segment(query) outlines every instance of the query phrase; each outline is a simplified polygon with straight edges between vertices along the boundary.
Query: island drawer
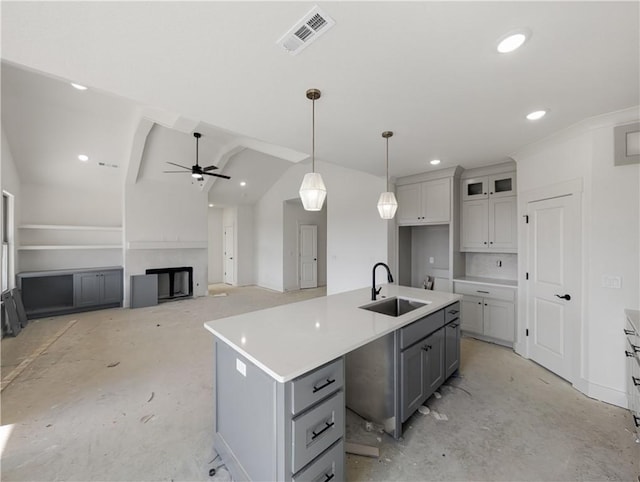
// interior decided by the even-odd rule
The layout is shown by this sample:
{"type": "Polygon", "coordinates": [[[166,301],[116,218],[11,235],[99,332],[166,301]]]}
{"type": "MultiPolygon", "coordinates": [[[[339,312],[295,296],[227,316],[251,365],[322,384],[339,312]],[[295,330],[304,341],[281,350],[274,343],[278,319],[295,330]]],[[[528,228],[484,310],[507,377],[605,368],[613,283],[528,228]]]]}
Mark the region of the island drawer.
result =
{"type": "Polygon", "coordinates": [[[345,415],[344,391],[339,391],[327,400],[295,419],[291,423],[293,452],[292,457],[292,473],[297,472],[323,452],[344,435],[345,415]]]}
{"type": "Polygon", "coordinates": [[[344,468],[345,452],[344,441],[340,440],[316,460],[297,474],[292,477],[292,482],[300,482],[325,481],[334,480],[336,481],[343,480],[344,474],[344,468]]]}
{"type": "Polygon", "coordinates": [[[472,296],[490,298],[512,302],[515,302],[515,289],[503,287],[499,287],[487,285],[479,284],[455,282],[454,292],[458,294],[470,295],[472,296]]]}
{"type": "Polygon", "coordinates": [[[444,309],[445,313],[445,324],[447,324],[452,321],[460,317],[460,302],[457,302],[453,304],[448,306],[444,309]]]}
{"type": "Polygon", "coordinates": [[[400,330],[400,341],[401,349],[404,349],[432,333],[445,325],[445,317],[444,310],[440,310],[434,313],[433,313],[406,326],[400,330]]]}
{"type": "Polygon", "coordinates": [[[340,358],[312,372],[292,381],[291,400],[292,413],[296,414],[300,412],[331,394],[344,386],[344,363],[343,358],[340,358]]]}

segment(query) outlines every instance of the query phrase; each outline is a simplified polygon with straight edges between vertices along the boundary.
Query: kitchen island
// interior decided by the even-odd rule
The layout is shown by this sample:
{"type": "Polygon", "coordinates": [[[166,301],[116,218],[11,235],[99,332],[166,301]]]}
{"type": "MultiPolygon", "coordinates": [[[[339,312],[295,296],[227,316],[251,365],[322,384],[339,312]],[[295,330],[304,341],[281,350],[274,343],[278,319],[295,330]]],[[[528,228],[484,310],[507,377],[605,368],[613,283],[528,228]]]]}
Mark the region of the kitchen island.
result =
{"type": "MultiPolygon", "coordinates": [[[[236,480],[344,480],[345,358],[348,372],[353,374],[347,355],[356,353],[379,340],[389,340],[394,356],[386,370],[394,375],[385,382],[392,399],[383,404],[393,407],[394,414],[386,420],[379,420],[392,435],[399,437],[407,414],[402,396],[420,395],[413,400],[416,410],[428,393],[423,389],[428,381],[416,379],[415,373],[431,372],[426,363],[437,363],[443,373],[433,387],[445,381],[444,366],[457,367],[456,360],[445,360],[447,345],[454,356],[459,357],[458,295],[385,284],[378,299],[401,297],[425,304],[397,317],[360,308],[372,303],[370,287],[208,322],[204,326],[214,335],[215,351],[215,448],[236,480]],[[413,379],[418,386],[408,388],[401,382],[413,379]],[[403,365],[401,356],[411,351],[411,356],[403,365]],[[445,334],[453,333],[453,342],[446,343],[445,334]],[[429,362],[429,350],[438,355],[429,362]]],[[[354,365],[362,374],[361,380],[371,379],[378,368],[354,365]]],[[[351,390],[347,379],[346,399],[358,400],[358,390],[351,390]]]]}

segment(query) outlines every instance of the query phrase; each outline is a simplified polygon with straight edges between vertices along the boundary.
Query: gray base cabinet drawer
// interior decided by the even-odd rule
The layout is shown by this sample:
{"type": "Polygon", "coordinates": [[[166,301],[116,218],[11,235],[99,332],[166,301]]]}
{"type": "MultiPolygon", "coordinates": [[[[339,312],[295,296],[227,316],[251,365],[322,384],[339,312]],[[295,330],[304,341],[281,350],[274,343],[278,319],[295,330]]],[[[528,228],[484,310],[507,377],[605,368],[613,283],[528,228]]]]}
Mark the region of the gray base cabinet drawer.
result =
{"type": "Polygon", "coordinates": [[[440,310],[436,312],[416,321],[400,330],[400,341],[401,349],[404,349],[432,333],[446,324],[444,310],[440,310]]]}
{"type": "Polygon", "coordinates": [[[292,401],[291,405],[293,414],[297,414],[316,403],[335,391],[343,387],[344,383],[344,360],[341,358],[297,379],[292,382],[292,401]]]}
{"type": "Polygon", "coordinates": [[[460,317],[460,303],[459,301],[447,307],[444,309],[445,313],[445,324],[447,324],[452,321],[460,317]]]}
{"type": "Polygon", "coordinates": [[[344,392],[340,391],[327,400],[292,421],[292,444],[293,448],[292,465],[292,472],[296,473],[311,461],[344,435],[345,409],[344,392]]]}
{"type": "Polygon", "coordinates": [[[328,482],[329,480],[340,481],[344,474],[345,452],[344,442],[341,440],[315,461],[305,468],[292,478],[292,482],[328,482]]]}

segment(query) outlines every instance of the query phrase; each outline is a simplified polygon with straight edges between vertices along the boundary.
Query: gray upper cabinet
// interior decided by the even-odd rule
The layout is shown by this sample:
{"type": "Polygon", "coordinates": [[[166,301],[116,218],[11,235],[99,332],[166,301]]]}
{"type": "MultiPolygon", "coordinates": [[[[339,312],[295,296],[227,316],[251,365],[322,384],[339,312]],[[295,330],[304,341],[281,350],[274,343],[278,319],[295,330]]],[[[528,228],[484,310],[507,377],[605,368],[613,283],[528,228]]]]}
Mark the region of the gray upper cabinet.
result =
{"type": "Polygon", "coordinates": [[[461,180],[462,187],[461,226],[460,251],[467,252],[496,252],[513,253],[517,252],[517,199],[515,195],[515,173],[512,172],[461,180]]]}
{"type": "Polygon", "coordinates": [[[398,202],[397,223],[401,225],[443,224],[451,222],[451,178],[442,178],[418,183],[402,185],[398,186],[396,190],[398,202]]]}

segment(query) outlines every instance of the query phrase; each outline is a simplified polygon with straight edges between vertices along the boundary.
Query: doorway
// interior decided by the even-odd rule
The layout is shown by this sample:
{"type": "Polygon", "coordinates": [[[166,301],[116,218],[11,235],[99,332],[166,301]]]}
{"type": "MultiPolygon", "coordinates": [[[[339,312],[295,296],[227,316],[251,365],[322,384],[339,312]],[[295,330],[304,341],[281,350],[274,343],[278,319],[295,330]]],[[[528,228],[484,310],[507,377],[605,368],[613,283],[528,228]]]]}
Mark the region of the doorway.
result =
{"type": "Polygon", "coordinates": [[[317,268],[318,262],[317,258],[318,254],[317,249],[317,225],[300,225],[299,232],[299,272],[300,288],[302,289],[318,287],[318,272],[317,268]]]}
{"type": "Polygon", "coordinates": [[[580,193],[564,193],[553,197],[542,197],[527,202],[527,281],[526,307],[527,353],[532,360],[572,383],[578,379],[581,332],[580,318],[581,310],[581,248],[580,193]]]}
{"type": "Polygon", "coordinates": [[[235,285],[234,266],[234,226],[224,226],[224,244],[223,248],[224,256],[224,283],[226,284],[235,285]]]}

